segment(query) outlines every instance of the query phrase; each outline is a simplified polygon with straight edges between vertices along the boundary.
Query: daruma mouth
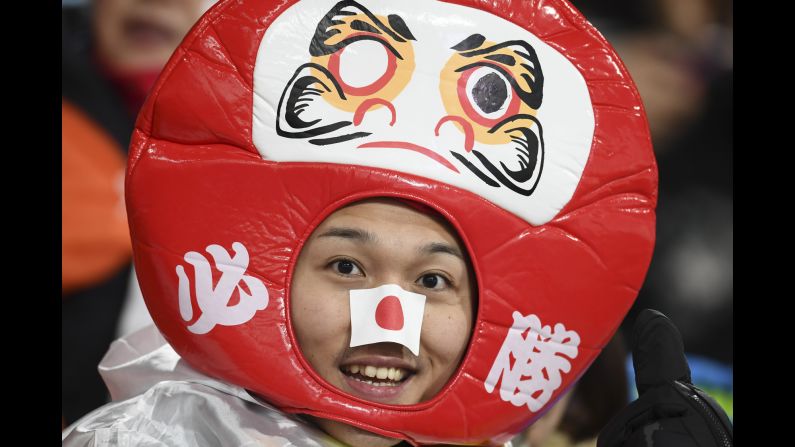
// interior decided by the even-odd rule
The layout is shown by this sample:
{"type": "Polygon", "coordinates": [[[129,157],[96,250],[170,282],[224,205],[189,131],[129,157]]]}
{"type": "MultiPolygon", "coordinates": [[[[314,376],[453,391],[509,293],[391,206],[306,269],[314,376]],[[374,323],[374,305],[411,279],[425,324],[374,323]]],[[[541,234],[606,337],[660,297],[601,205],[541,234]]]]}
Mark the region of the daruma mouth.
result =
{"type": "Polygon", "coordinates": [[[413,143],[400,141],[375,141],[361,144],[356,148],[396,148],[405,149],[417,152],[430,158],[456,173],[460,173],[456,167],[443,157],[437,153],[427,148],[413,143]]]}

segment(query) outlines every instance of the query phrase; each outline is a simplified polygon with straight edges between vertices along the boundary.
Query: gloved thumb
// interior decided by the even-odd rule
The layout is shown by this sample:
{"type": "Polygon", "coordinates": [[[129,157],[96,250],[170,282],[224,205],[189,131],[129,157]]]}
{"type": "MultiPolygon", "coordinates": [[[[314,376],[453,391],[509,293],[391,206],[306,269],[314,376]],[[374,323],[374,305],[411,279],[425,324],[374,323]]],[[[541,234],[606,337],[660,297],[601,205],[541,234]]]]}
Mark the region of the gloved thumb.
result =
{"type": "Polygon", "coordinates": [[[734,444],[732,425],[725,413],[711,397],[692,384],[690,371],[684,352],[682,337],[675,325],[663,313],[647,309],[639,314],[630,337],[639,398],[621,411],[601,430],[597,442],[597,447],[730,447],[734,444]]]}
{"type": "Polygon", "coordinates": [[[664,314],[652,309],[644,309],[638,316],[632,330],[631,341],[636,384],[639,395],[643,395],[648,389],[664,383],[676,381],[691,383],[691,373],[685,356],[683,343],[681,335],[677,328],[664,314]]]}

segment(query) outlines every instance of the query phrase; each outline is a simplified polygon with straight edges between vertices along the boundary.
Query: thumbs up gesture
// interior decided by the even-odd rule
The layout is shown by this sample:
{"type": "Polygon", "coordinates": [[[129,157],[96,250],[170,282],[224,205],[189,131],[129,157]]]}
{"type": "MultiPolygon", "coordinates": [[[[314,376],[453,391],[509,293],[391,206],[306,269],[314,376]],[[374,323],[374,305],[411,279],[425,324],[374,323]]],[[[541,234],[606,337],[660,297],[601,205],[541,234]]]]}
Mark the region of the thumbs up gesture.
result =
{"type": "Polygon", "coordinates": [[[686,359],[681,335],[675,325],[663,314],[655,310],[647,309],[640,313],[633,328],[631,339],[633,362],[639,398],[621,411],[601,430],[596,447],[733,447],[733,427],[726,414],[710,396],[692,384],[690,370],[686,359]]]}

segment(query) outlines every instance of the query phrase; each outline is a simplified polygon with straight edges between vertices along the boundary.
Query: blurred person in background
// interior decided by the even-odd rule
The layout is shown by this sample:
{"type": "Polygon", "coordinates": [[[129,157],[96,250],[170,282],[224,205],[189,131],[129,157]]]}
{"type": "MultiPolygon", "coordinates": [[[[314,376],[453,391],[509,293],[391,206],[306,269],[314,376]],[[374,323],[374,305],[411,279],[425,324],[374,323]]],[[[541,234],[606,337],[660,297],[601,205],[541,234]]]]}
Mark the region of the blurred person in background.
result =
{"type": "Polygon", "coordinates": [[[639,89],[648,117],[660,174],[656,248],[646,281],[625,321],[632,321],[643,307],[658,309],[675,321],[684,338],[694,382],[714,396],[732,416],[733,310],[733,251],[732,156],[733,152],[732,83],[732,0],[618,0],[591,2],[573,0],[574,4],[601,30],[622,58],[639,89]]]}
{"type": "Polygon", "coordinates": [[[97,365],[114,338],[151,322],[141,299],[132,269],[131,250],[123,196],[123,182],[127,151],[135,117],[163,66],[189,29],[214,2],[207,0],[98,0],[91,2],[64,2],[62,6],[62,411],[64,424],[69,424],[90,410],[108,401],[106,388],[97,371],[97,365]],[[126,321],[120,324],[120,313],[128,307],[126,321]]]}

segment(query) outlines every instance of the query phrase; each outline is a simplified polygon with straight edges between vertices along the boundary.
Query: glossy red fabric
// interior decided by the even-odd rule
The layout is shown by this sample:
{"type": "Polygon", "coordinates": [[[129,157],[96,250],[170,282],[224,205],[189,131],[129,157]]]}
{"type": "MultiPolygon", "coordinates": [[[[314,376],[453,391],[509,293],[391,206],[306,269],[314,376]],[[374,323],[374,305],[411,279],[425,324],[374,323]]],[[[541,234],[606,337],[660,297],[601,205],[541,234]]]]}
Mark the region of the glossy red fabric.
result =
{"type": "Polygon", "coordinates": [[[520,25],[565,55],[584,76],[594,109],[595,128],[590,155],[572,200],[550,222],[536,227],[471,192],[425,178],[385,169],[325,163],[279,163],[263,160],[252,142],[252,76],[259,43],[270,22],[293,1],[221,1],[200,20],[173,55],[140,113],[131,144],[126,190],[136,269],[147,306],[165,338],[186,361],[203,372],[257,392],[280,409],[332,418],[414,443],[502,443],[540,416],[586,369],[614,333],[635,298],[648,268],[654,243],[657,171],[641,99],[623,64],[603,37],[569,4],[561,0],[541,0],[520,2],[459,0],[453,3],[479,8],[520,25]],[[457,373],[433,400],[409,407],[369,403],[334,389],[313,372],[297,348],[289,319],[289,286],[296,257],[309,234],[329,214],[344,204],[376,195],[398,197],[423,203],[445,216],[459,232],[471,256],[478,282],[478,314],[469,348],[457,373]],[[247,274],[262,280],[269,292],[269,304],[244,325],[217,327],[204,335],[191,334],[180,316],[175,269],[188,251],[200,251],[212,243],[230,248],[235,241],[244,244],[251,258],[247,274]],[[513,321],[512,312],[537,315],[545,325],[561,322],[580,335],[579,353],[546,406],[537,413],[502,400],[498,392],[487,393],[483,385],[513,321]]]}

